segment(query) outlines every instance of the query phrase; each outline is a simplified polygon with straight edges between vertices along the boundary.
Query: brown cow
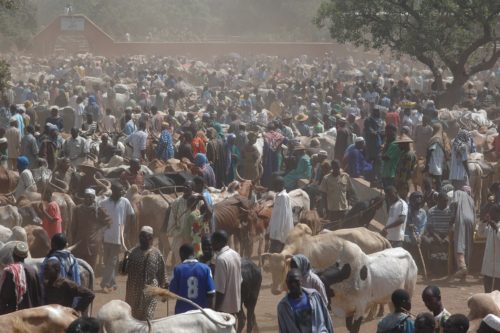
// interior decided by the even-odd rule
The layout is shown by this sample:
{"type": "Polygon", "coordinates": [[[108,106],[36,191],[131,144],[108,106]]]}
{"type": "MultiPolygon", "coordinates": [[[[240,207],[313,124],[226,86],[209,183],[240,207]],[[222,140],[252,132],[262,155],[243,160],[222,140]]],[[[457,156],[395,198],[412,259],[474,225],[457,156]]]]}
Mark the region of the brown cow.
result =
{"type": "Polygon", "coordinates": [[[17,185],[19,179],[19,175],[17,172],[13,171],[7,169],[2,166],[0,166],[0,193],[9,193],[14,191],[17,185]]]}
{"type": "Polygon", "coordinates": [[[46,231],[40,226],[33,225],[29,225],[24,228],[27,235],[27,242],[31,256],[31,257],[35,258],[39,258],[44,257],[47,255],[51,248],[50,240],[46,231]]]}
{"type": "Polygon", "coordinates": [[[2,332],[31,333],[64,333],[71,323],[78,318],[78,314],[74,309],[65,307],[58,305],[47,305],[44,306],[21,310],[0,316],[0,325],[2,332]]]}

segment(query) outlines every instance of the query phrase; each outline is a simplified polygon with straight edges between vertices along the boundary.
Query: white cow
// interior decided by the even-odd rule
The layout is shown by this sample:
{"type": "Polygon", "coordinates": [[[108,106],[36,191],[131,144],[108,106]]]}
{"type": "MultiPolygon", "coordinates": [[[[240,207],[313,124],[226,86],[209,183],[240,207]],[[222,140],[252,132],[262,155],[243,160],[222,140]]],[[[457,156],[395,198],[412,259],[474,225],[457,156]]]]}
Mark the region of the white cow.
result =
{"type": "Polygon", "coordinates": [[[344,241],[344,248],[336,266],[320,274],[322,279],[333,291],[335,295],[332,301],[333,312],[339,316],[345,316],[347,320],[354,318],[355,324],[349,328],[351,333],[357,333],[364,314],[374,305],[391,304],[391,295],[397,289],[405,289],[411,296],[415,288],[418,269],[410,253],[401,248],[391,248],[368,255],[363,252],[359,246],[349,241],[344,241]]]}
{"type": "Polygon", "coordinates": [[[5,206],[0,207],[0,224],[8,228],[12,228],[15,226],[20,226],[22,222],[22,217],[19,213],[17,206],[7,205],[5,206]]]}
{"type": "MultiPolygon", "coordinates": [[[[235,318],[231,315],[223,313],[216,312],[210,309],[204,309],[207,315],[203,314],[200,310],[191,311],[184,313],[150,321],[151,330],[149,331],[167,333],[186,333],[190,332],[209,333],[234,333],[235,318]]],[[[134,319],[131,315],[131,307],[123,301],[119,300],[112,300],[101,307],[97,314],[97,318],[103,323],[104,327],[108,333],[133,333],[148,332],[148,323],[134,319]]]]}

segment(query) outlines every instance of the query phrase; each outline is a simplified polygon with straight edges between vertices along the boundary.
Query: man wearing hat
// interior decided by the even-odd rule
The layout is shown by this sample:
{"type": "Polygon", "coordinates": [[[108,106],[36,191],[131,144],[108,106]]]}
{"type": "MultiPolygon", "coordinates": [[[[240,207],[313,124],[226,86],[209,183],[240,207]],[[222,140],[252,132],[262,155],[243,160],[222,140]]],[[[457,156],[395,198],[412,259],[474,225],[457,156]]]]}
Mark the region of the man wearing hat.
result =
{"type": "MultiPolygon", "coordinates": [[[[293,118],[291,114],[286,112],[283,116],[282,121],[281,131],[284,136],[289,140],[295,139],[294,138],[294,127],[291,121],[293,118]]],[[[296,132],[298,130],[296,129],[295,129],[296,132]]]]}
{"type": "Polygon", "coordinates": [[[294,147],[294,154],[297,160],[297,164],[295,168],[289,172],[284,176],[285,187],[289,192],[297,187],[297,181],[301,179],[305,179],[309,180],[311,177],[312,167],[309,155],[306,154],[304,145],[300,144],[294,147]]]}
{"type": "Polygon", "coordinates": [[[308,117],[306,114],[302,113],[301,113],[296,116],[295,115],[295,120],[297,123],[296,127],[298,131],[301,136],[307,136],[307,137],[311,136],[311,128],[306,123],[307,119],[308,121],[308,117]]]}
{"type": "Polygon", "coordinates": [[[416,156],[410,145],[414,141],[408,136],[404,134],[394,141],[399,146],[400,154],[400,158],[397,165],[396,169],[395,186],[398,191],[399,197],[406,201],[408,196],[409,188],[409,182],[410,180],[416,165],[416,156]]]}
{"type": "Polygon", "coordinates": [[[363,137],[357,137],[355,141],[353,149],[348,148],[345,157],[345,162],[347,166],[346,170],[350,176],[355,178],[359,177],[363,177],[367,178],[371,173],[373,169],[372,165],[366,159],[364,151],[365,147],[365,141],[363,137]]]}
{"type": "Polygon", "coordinates": [[[6,265],[3,270],[3,283],[0,284],[0,315],[7,314],[19,310],[40,306],[42,305],[42,290],[39,278],[34,268],[28,264],[24,264],[24,260],[28,255],[28,247],[26,243],[22,242],[16,242],[12,253],[13,263],[6,265]]]}
{"type": "Polygon", "coordinates": [[[16,117],[11,117],[10,121],[10,125],[5,132],[5,137],[7,140],[8,165],[10,170],[16,170],[16,160],[20,153],[21,135],[20,131],[18,128],[18,122],[16,117]]]}
{"type": "Polygon", "coordinates": [[[152,227],[148,226],[144,226],[140,229],[139,238],[139,245],[132,249],[129,258],[128,265],[125,301],[132,307],[132,316],[136,319],[144,321],[154,319],[155,310],[158,299],[144,294],[144,289],[147,285],[155,287],[166,288],[167,286],[166,268],[164,259],[161,253],[157,248],[153,247],[153,240],[154,232],[152,227]]]}
{"type": "Polygon", "coordinates": [[[73,213],[73,220],[70,226],[71,230],[70,229],[71,241],[77,246],[71,251],[75,256],[84,260],[95,269],[98,247],[104,228],[111,226],[111,220],[105,210],[97,205],[95,198],[96,198],[96,194],[95,190],[91,188],[87,188],[84,192],[84,199],[83,203],[77,206],[73,213]]]}

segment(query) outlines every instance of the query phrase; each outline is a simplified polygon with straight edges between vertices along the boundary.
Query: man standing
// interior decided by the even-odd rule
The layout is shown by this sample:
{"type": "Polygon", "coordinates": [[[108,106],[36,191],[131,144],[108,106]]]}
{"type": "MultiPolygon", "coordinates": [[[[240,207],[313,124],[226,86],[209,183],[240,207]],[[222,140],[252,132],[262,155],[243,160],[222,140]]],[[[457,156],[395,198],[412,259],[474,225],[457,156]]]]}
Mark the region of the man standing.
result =
{"type": "Polygon", "coordinates": [[[294,154],[297,160],[297,163],[295,168],[289,172],[283,177],[286,189],[290,191],[294,189],[298,188],[297,183],[299,180],[304,179],[309,180],[311,177],[312,167],[309,155],[307,155],[305,151],[305,147],[299,144],[299,145],[294,147],[294,154]]]}
{"type": "Polygon", "coordinates": [[[193,183],[190,181],[186,181],[184,188],[184,194],[171,203],[171,207],[170,214],[168,218],[167,234],[172,236],[173,239],[172,244],[172,266],[176,265],[180,262],[179,253],[180,248],[182,244],[186,243],[187,240],[184,240],[182,236],[182,229],[187,223],[188,218],[191,210],[187,203],[189,198],[192,196],[193,188],[193,183]]]}
{"type": "MultiPolygon", "coordinates": [[[[210,268],[205,264],[199,262],[194,256],[194,250],[192,246],[188,244],[183,244],[180,249],[180,257],[183,262],[174,268],[173,276],[169,286],[169,290],[182,297],[187,298],[204,308],[214,308],[214,303],[215,287],[210,268]]],[[[182,301],[176,301],[175,314],[178,314],[197,309],[191,305],[182,301]]]]}
{"type": "Polygon", "coordinates": [[[79,136],[79,131],[75,128],[71,128],[71,138],[65,141],[63,145],[63,153],[65,157],[69,158],[70,162],[74,167],[81,164],[85,158],[88,152],[86,149],[86,143],[83,137],[79,136]]]}
{"type": "Polygon", "coordinates": [[[404,239],[404,237],[408,212],[408,206],[406,202],[399,197],[395,187],[391,186],[385,189],[386,196],[389,207],[389,211],[388,218],[386,225],[383,229],[381,233],[387,238],[393,247],[401,247],[404,239]]]}
{"type": "Polygon", "coordinates": [[[278,315],[279,333],[286,333],[317,332],[326,333],[333,333],[333,324],[327,308],[318,292],[312,289],[302,288],[300,283],[301,277],[300,272],[296,269],[292,269],[287,273],[286,281],[289,292],[279,303],[277,309],[278,315]]]}
{"type": "Polygon", "coordinates": [[[146,160],[146,149],[148,134],[145,132],[146,128],[146,123],[141,121],[138,126],[138,130],[131,134],[126,140],[127,145],[132,148],[132,157],[139,160],[141,159],[146,160]]]}
{"type": "Polygon", "coordinates": [[[24,260],[28,255],[28,246],[22,242],[17,242],[13,250],[13,263],[4,267],[4,272],[3,283],[0,287],[0,315],[7,314],[19,310],[40,306],[42,305],[41,283],[34,268],[29,265],[24,264],[24,260]]]}
{"type": "Polygon", "coordinates": [[[394,306],[394,313],[389,314],[379,321],[376,332],[379,333],[400,332],[409,333],[414,332],[414,320],[410,316],[409,312],[411,309],[411,298],[408,292],[402,289],[396,289],[392,294],[391,299],[394,306]]]}
{"type": "Polygon", "coordinates": [[[96,193],[94,189],[89,188],[84,191],[84,202],[76,207],[73,214],[73,220],[71,224],[71,239],[73,243],[77,243],[75,248],[71,251],[75,256],[84,260],[92,267],[95,269],[99,241],[102,237],[103,229],[111,225],[111,219],[104,210],[104,209],[98,206],[95,200],[96,193]]]}
{"type": "Polygon", "coordinates": [[[340,161],[342,160],[345,151],[350,144],[352,144],[352,134],[350,129],[346,125],[346,118],[339,118],[337,121],[337,134],[334,151],[334,158],[340,161]]]}
{"type": "Polygon", "coordinates": [[[16,169],[17,161],[17,157],[19,156],[20,152],[21,138],[21,134],[18,128],[18,120],[13,116],[10,120],[10,125],[5,132],[5,138],[7,139],[7,143],[8,163],[9,169],[14,170],[16,169]]]}
{"type": "Polygon", "coordinates": [[[241,305],[241,284],[242,280],[241,271],[241,259],[239,254],[227,245],[228,239],[227,232],[219,230],[212,233],[212,246],[217,255],[215,266],[215,278],[216,292],[215,309],[216,311],[229,313],[235,315],[240,311],[241,305]]]}
{"type": "Polygon", "coordinates": [[[273,253],[277,253],[281,252],[289,232],[293,229],[293,213],[289,196],[284,186],[284,181],[282,177],[277,176],[273,182],[273,188],[276,193],[271,217],[269,223],[269,231],[270,245],[269,252],[273,253]]]}
{"type": "Polygon", "coordinates": [[[144,321],[153,319],[157,302],[157,298],[145,295],[144,288],[148,285],[155,287],[166,288],[167,283],[164,258],[159,250],[153,246],[153,228],[149,226],[143,226],[140,231],[139,236],[139,246],[137,246],[131,251],[127,267],[127,272],[128,276],[126,284],[126,292],[125,301],[132,307],[132,316],[136,319],[144,321]]]}
{"type": "Polygon", "coordinates": [[[469,132],[463,129],[461,129],[458,133],[453,142],[451,150],[451,156],[450,173],[449,177],[455,189],[460,189],[464,186],[469,184],[469,174],[468,162],[467,162],[469,153],[473,152],[472,149],[472,141],[471,136],[469,132]]]}
{"type": "Polygon", "coordinates": [[[39,148],[35,137],[34,136],[35,131],[33,126],[26,126],[26,135],[22,138],[21,143],[21,155],[25,156],[29,159],[29,164],[28,168],[32,169],[36,167],[39,152],[39,148]]]}
{"type": "Polygon", "coordinates": [[[331,221],[335,221],[343,218],[349,209],[349,205],[354,203],[356,200],[356,196],[349,175],[341,170],[339,163],[336,159],[331,162],[331,172],[326,176],[324,178],[320,186],[320,190],[323,194],[325,201],[325,207],[327,207],[327,218],[331,221]]]}
{"type": "Polygon", "coordinates": [[[396,138],[397,128],[391,124],[387,124],[385,132],[385,142],[384,147],[382,151],[382,183],[384,188],[390,186],[394,186],[394,181],[396,174],[396,169],[401,153],[398,144],[394,142],[396,138]]]}
{"type": "Polygon", "coordinates": [[[383,122],[380,116],[380,111],[378,108],[374,108],[372,112],[371,116],[366,119],[364,125],[364,137],[367,143],[366,147],[367,157],[368,161],[372,163],[374,170],[374,181],[378,181],[380,176],[381,166],[381,156],[380,151],[382,143],[383,122]]]}
{"type": "Polygon", "coordinates": [[[110,197],[101,202],[101,206],[111,218],[112,221],[110,227],[106,229],[104,233],[103,252],[104,269],[101,283],[101,287],[106,294],[117,288],[115,278],[115,273],[119,254],[122,246],[125,246],[123,236],[125,227],[129,224],[135,224],[135,213],[128,199],[122,197],[123,191],[121,184],[112,184],[111,189],[112,193],[110,197]]]}
{"type": "Polygon", "coordinates": [[[139,159],[132,158],[130,161],[130,166],[128,170],[124,170],[120,176],[120,180],[123,186],[137,185],[140,194],[144,189],[144,172],[141,171],[141,165],[139,159]]]}
{"type": "Polygon", "coordinates": [[[437,325],[435,333],[443,333],[445,323],[451,315],[444,307],[442,303],[440,289],[436,286],[431,285],[425,288],[422,293],[422,299],[427,308],[432,312],[437,325]]]}
{"type": "Polygon", "coordinates": [[[395,186],[397,189],[399,195],[402,199],[406,201],[408,196],[409,190],[409,180],[410,180],[416,165],[416,158],[415,154],[411,149],[410,145],[413,141],[411,138],[403,134],[394,142],[399,145],[399,149],[401,153],[396,169],[395,186]]]}
{"type": "Polygon", "coordinates": [[[489,293],[495,290],[500,290],[500,235],[498,231],[500,224],[500,204],[495,204],[490,208],[488,220],[480,224],[478,232],[481,236],[486,237],[486,243],[482,266],[481,273],[483,275],[483,279],[485,293],[489,293]]]}

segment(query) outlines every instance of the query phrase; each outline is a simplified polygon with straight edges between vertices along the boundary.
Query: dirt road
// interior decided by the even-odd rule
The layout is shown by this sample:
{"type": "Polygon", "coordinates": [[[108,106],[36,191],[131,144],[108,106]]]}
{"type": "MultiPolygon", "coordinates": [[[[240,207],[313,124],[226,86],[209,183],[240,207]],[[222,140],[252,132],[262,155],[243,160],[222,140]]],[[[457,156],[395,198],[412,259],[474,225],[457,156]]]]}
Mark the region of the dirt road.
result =
{"type": "MultiPolygon", "coordinates": [[[[419,280],[416,290],[412,300],[412,313],[416,314],[426,310],[420,296],[423,289],[427,284],[437,284],[441,289],[443,302],[446,309],[452,313],[468,313],[466,301],[473,294],[483,291],[482,282],[478,277],[468,277],[467,282],[463,283],[458,282],[452,283],[442,280],[434,280],[426,284],[419,280]]],[[[284,295],[277,296],[271,295],[270,288],[271,278],[270,274],[264,272],[262,287],[256,311],[257,321],[261,333],[267,332],[272,333],[278,332],[276,308],[279,301],[284,295]]],[[[118,276],[118,290],[110,294],[104,294],[98,291],[96,295],[96,299],[93,306],[93,314],[95,315],[97,311],[102,305],[111,300],[116,299],[124,300],[125,296],[125,289],[126,277],[118,276]]],[[[157,309],[156,313],[156,317],[162,317],[168,315],[172,315],[174,310],[174,303],[170,301],[167,310],[167,304],[160,304],[157,309]]],[[[336,333],[347,333],[345,327],[343,318],[333,318],[336,333]]],[[[376,328],[377,320],[373,320],[362,325],[361,332],[375,332],[376,328]]],[[[97,278],[96,287],[97,288],[101,278],[97,278]]],[[[389,310],[386,308],[385,313],[389,310]]]]}

